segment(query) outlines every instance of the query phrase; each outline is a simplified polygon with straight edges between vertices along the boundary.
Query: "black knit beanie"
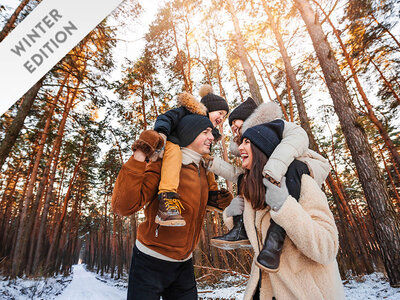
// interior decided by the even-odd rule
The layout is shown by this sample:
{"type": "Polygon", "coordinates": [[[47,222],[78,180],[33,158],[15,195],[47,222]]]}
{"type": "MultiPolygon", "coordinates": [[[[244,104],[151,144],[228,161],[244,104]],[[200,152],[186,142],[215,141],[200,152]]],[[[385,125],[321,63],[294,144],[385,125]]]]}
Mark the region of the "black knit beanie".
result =
{"type": "Polygon", "coordinates": [[[282,135],[284,127],[284,122],[281,120],[275,120],[266,124],[257,125],[246,130],[242,135],[241,139],[247,138],[264,153],[269,158],[277,146],[278,146],[282,139],[282,135]]]}
{"type": "Polygon", "coordinates": [[[183,117],[179,122],[176,130],[177,136],[179,140],[179,146],[185,147],[192,143],[201,132],[209,127],[213,128],[211,121],[207,117],[200,115],[194,114],[190,114],[183,117]]]}
{"type": "Polygon", "coordinates": [[[254,100],[250,97],[248,97],[247,100],[242,103],[233,110],[229,116],[228,121],[229,119],[229,125],[232,126],[233,121],[236,120],[241,120],[245,121],[253,112],[257,107],[257,105],[254,100]]]}
{"type": "Polygon", "coordinates": [[[221,110],[225,110],[228,114],[229,112],[229,107],[225,99],[220,96],[214,94],[213,91],[212,87],[209,85],[204,85],[200,87],[199,95],[202,97],[200,102],[204,104],[207,108],[208,112],[211,112],[221,110]]]}

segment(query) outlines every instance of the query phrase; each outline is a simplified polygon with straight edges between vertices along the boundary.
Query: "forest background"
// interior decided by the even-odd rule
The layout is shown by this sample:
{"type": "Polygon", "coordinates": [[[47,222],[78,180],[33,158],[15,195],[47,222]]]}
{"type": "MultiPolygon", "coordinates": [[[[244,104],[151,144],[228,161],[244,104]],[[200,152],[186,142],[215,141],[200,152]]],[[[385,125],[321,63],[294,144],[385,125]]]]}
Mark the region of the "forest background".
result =
{"type": "MultiPolygon", "coordinates": [[[[186,91],[198,96],[199,86],[208,82],[233,108],[250,96],[258,103],[274,101],[280,104],[285,119],[300,124],[309,134],[310,147],[329,159],[332,169],[324,187],[340,234],[339,266],[342,277],[366,274],[376,271],[384,272],[392,286],[400,286],[400,158],[399,154],[400,56],[399,28],[400,4],[397,0],[258,0],[250,1],[228,0],[175,0],[159,2],[125,0],[121,6],[99,25],[0,118],[0,271],[7,276],[52,276],[59,273],[69,274],[72,265],[81,257],[89,269],[118,278],[128,271],[137,226],[144,216],[140,213],[128,218],[116,215],[109,209],[113,186],[121,165],[131,156],[130,146],[142,130],[151,128],[158,115],[173,107],[178,93],[186,91]]],[[[195,269],[198,280],[216,280],[226,273],[248,274],[252,258],[252,250],[223,251],[209,246],[209,239],[225,232],[220,213],[207,212],[200,242],[194,254],[195,269]]],[[[0,41],[41,2],[36,0],[9,1],[0,3],[0,41]]],[[[230,133],[225,123],[223,140],[214,149],[214,153],[233,163],[238,163],[227,151],[230,133]]],[[[221,185],[234,190],[236,186],[219,179],[221,185]]]]}

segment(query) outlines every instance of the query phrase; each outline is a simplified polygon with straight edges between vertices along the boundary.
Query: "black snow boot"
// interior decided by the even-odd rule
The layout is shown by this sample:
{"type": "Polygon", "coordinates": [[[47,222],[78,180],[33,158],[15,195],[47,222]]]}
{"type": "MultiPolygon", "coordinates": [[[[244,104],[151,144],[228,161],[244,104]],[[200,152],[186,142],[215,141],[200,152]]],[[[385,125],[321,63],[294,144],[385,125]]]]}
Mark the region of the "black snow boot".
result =
{"type": "Polygon", "coordinates": [[[240,248],[251,248],[250,242],[247,236],[244,225],[243,220],[243,215],[238,215],[233,217],[233,221],[234,225],[232,229],[226,234],[222,236],[212,238],[210,241],[211,245],[218,248],[226,250],[232,250],[240,248]]]}
{"type": "Polygon", "coordinates": [[[257,258],[256,263],[259,268],[268,272],[274,273],[279,271],[280,258],[286,234],[285,230],[271,219],[271,223],[269,228],[267,234],[263,248],[259,254],[257,258]]]}

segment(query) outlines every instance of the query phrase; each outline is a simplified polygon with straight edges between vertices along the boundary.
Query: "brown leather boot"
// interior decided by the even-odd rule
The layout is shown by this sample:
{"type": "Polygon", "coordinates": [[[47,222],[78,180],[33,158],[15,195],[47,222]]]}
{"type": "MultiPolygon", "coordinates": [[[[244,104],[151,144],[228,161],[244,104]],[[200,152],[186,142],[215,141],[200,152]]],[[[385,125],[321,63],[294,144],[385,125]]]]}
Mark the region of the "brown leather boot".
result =
{"type": "Polygon", "coordinates": [[[158,195],[159,205],[157,215],[154,222],[162,226],[185,226],[186,224],[185,220],[181,215],[181,209],[184,209],[179,198],[179,194],[172,192],[163,192],[158,195]]]}
{"type": "Polygon", "coordinates": [[[274,273],[279,271],[280,259],[286,234],[285,230],[271,219],[271,223],[269,228],[267,234],[263,248],[257,257],[256,264],[259,268],[268,272],[274,273]]]}

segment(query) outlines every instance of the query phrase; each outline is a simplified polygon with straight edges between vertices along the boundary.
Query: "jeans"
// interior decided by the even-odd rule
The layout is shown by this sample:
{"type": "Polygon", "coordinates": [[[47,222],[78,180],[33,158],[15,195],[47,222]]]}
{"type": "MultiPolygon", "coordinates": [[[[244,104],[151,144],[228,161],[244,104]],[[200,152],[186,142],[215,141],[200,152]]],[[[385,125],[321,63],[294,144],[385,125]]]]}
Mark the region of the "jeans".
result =
{"type": "Polygon", "coordinates": [[[197,299],[197,290],[192,259],[182,262],[170,262],[155,258],[143,253],[134,246],[129,274],[128,293],[127,300],[159,300],[161,296],[165,300],[193,300],[197,299]]]}

